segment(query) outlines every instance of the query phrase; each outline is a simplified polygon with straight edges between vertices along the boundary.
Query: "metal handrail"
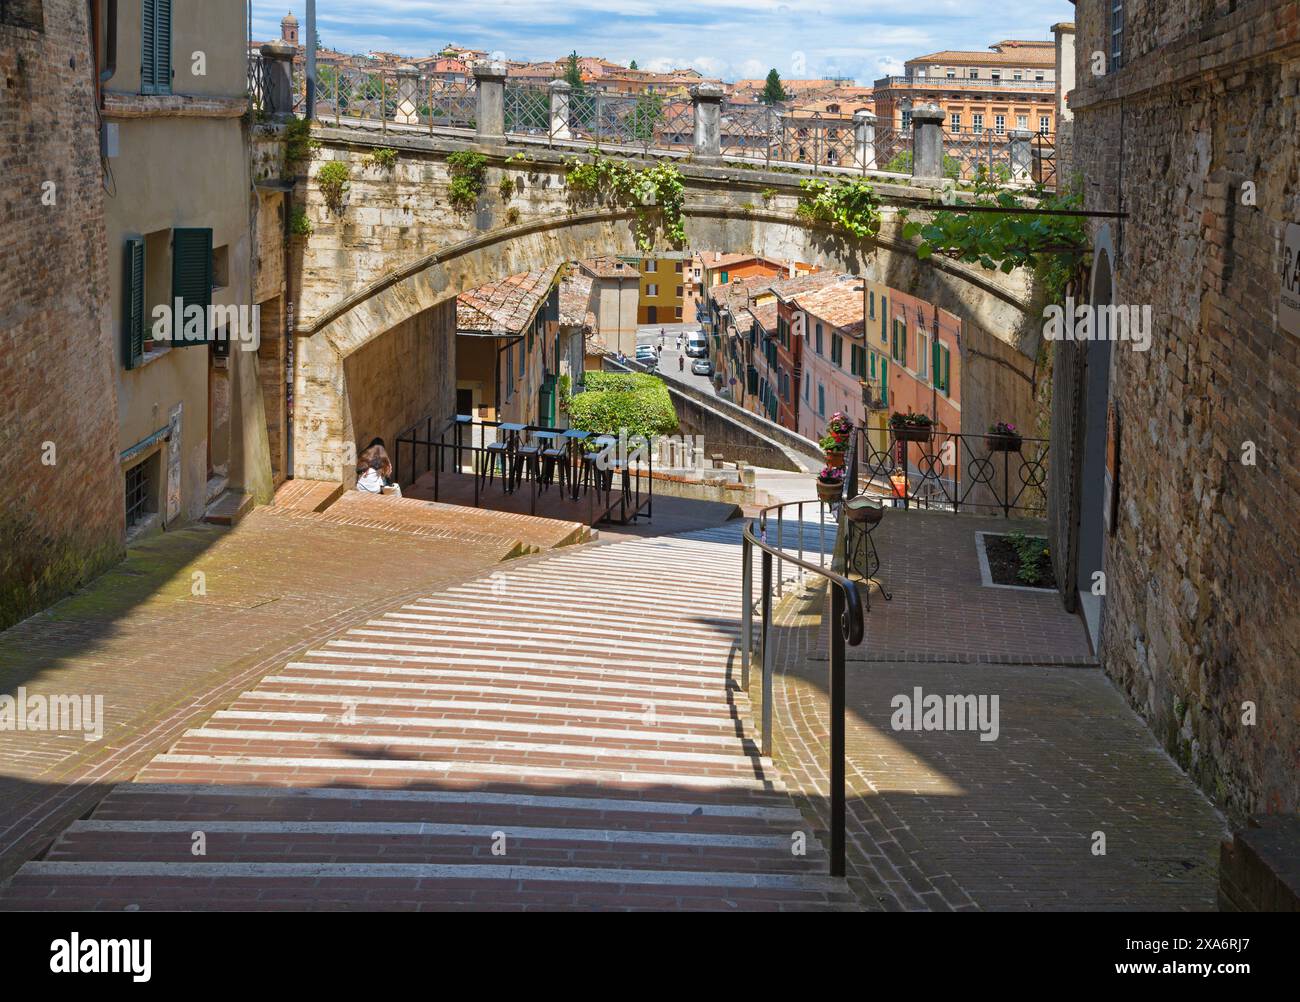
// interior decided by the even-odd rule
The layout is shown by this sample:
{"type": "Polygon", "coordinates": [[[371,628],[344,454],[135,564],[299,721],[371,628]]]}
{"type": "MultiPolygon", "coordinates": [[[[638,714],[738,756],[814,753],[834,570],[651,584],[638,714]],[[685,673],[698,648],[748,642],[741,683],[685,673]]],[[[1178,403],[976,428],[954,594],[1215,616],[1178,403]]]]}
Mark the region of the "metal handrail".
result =
{"type": "Polygon", "coordinates": [[[830,642],[829,673],[830,709],[830,875],[842,878],[845,874],[846,769],[845,764],[845,648],[861,644],[865,630],[862,596],[858,583],[824,565],[824,545],[819,564],[804,558],[802,551],[803,506],[815,503],[824,515],[824,501],[795,501],[765,507],[744,529],[742,548],[744,626],[742,652],[742,687],[748,692],[753,633],[753,551],[756,546],[762,554],[762,585],[760,633],[763,700],[762,704],[761,755],[772,756],[773,660],[769,638],[772,620],[773,562],[791,563],[802,571],[816,574],[830,582],[831,615],[827,624],[830,642]],[[779,529],[786,508],[798,508],[800,531],[800,556],[792,556],[781,546],[780,531],[776,545],[767,540],[768,515],[776,511],[779,529]]]}

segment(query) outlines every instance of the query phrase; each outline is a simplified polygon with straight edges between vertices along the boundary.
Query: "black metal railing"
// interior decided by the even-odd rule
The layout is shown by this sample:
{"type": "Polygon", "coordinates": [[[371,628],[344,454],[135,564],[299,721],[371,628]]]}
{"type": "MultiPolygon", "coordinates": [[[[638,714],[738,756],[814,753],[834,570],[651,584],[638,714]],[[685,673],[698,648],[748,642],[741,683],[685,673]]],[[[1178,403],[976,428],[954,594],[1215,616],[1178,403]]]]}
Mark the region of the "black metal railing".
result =
{"type": "MultiPolygon", "coordinates": [[[[509,444],[514,440],[508,433],[502,438],[504,422],[457,416],[436,428],[432,416],[417,422],[396,436],[393,453],[394,480],[407,487],[427,475],[434,501],[442,501],[448,473],[471,476],[473,507],[492,507],[490,487],[483,476],[500,451],[488,448],[492,444],[507,445],[501,493],[529,492],[529,514],[536,514],[543,492],[553,488],[563,514],[585,517],[586,524],[593,526],[605,521],[626,524],[642,516],[653,518],[653,440],[647,438],[644,449],[625,454],[626,439],[617,440],[618,454],[610,461],[590,459],[589,482],[578,483],[584,464],[578,451],[582,446],[579,440],[566,440],[566,456],[552,461],[539,455],[530,464],[509,444]],[[557,462],[568,465],[568,483],[561,486],[557,462]]],[[[527,436],[537,432],[562,434],[566,429],[530,423],[519,434],[527,436]]]]}
{"type": "Polygon", "coordinates": [[[846,472],[846,484],[863,482],[904,508],[914,507],[956,511],[968,511],[1037,516],[1045,515],[1050,439],[878,427],[856,429],[846,472]],[[884,450],[871,440],[888,442],[884,450]]]}
{"type": "Polygon", "coordinates": [[[846,765],[845,760],[845,671],[846,647],[861,644],[865,628],[861,586],[827,564],[826,546],[819,547],[817,563],[807,558],[804,546],[805,506],[814,506],[819,515],[818,530],[823,536],[830,505],[818,500],[783,503],[765,508],[744,528],[742,548],[742,689],[748,693],[754,642],[753,555],[756,548],[761,554],[759,646],[762,677],[761,753],[768,758],[772,755],[774,654],[772,648],[773,596],[780,597],[785,565],[790,564],[801,577],[811,574],[827,580],[830,592],[829,645],[829,792],[830,875],[837,877],[845,876],[846,765]],[[798,555],[785,548],[784,516],[787,509],[796,512],[798,555]]]}

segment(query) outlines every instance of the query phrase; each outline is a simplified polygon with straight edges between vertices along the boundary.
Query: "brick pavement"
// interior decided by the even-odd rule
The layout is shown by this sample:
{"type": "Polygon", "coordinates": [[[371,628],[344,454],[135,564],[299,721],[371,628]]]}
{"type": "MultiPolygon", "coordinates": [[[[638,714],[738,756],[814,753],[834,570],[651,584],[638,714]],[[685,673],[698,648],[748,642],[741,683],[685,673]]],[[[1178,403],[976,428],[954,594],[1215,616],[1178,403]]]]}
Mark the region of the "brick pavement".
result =
{"type": "Polygon", "coordinates": [[[24,865],[0,893],[4,908],[364,908],[804,910],[856,906],[843,882],[826,877],[827,859],[749,735],[748,701],[731,680],[739,621],[739,527],[732,525],[698,532],[558,550],[443,588],[354,621],[353,628],[280,664],[218,712],[186,729],[127,782],[115,786],[89,816],[70,824],[42,859],[24,865]],[[207,839],[204,854],[191,853],[195,831],[207,839]]]}
{"type": "MultiPolygon", "coordinates": [[[[1169,758],[1098,668],[974,663],[1002,642],[966,634],[971,643],[961,663],[850,661],[846,664],[849,882],[866,908],[886,910],[1077,910],[1094,909],[1205,910],[1214,908],[1219,840],[1227,834],[1224,820],[1169,758]],[[1000,735],[989,743],[968,731],[893,731],[891,699],[918,686],[927,694],[999,694],[1000,735]],[[1105,833],[1106,855],[1093,855],[1094,832],[1105,833]]],[[[806,815],[827,822],[828,712],[822,618],[826,592],[820,586],[809,593],[789,593],[778,608],[773,651],[778,668],[774,681],[774,756],[806,815]]],[[[875,619],[884,603],[877,602],[867,619],[875,619]]]]}
{"type": "Polygon", "coordinates": [[[77,594],[0,634],[0,693],[103,695],[105,726],[102,740],[88,743],[80,733],[0,731],[0,877],[37,851],[68,819],[84,813],[112,783],[128,777],[194,720],[211,711],[293,652],[325,638],[374,610],[468,576],[518,550],[515,542],[496,537],[474,540],[472,512],[461,533],[438,538],[406,532],[377,533],[362,526],[326,523],[269,508],[256,510],[232,530],[197,524],[157,535],[131,548],[127,559],[77,594]],[[202,573],[204,594],[195,594],[195,573],[202,573]]]}

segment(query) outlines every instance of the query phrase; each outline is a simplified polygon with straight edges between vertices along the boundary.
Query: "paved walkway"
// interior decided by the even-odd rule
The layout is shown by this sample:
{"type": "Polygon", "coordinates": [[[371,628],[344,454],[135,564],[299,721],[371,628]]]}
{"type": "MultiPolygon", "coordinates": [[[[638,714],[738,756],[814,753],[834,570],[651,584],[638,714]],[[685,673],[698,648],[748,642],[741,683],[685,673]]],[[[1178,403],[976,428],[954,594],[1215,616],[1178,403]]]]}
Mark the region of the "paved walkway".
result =
{"type": "Polygon", "coordinates": [[[749,737],[747,698],[730,681],[738,623],[739,529],[734,525],[696,533],[575,548],[521,561],[397,605],[283,664],[147,763],[132,782],[118,785],[88,818],[71,824],[43,860],[24,865],[0,898],[6,908],[518,908],[795,909],[855,906],[842,881],[829,880],[825,855],[749,737]]]}
{"type": "Polygon", "coordinates": [[[456,525],[407,525],[372,498],[371,517],[260,507],[232,530],[199,524],[169,531],[132,546],[125,561],[72,597],[0,634],[0,694],[37,696],[84,695],[103,698],[103,734],[90,742],[81,731],[0,730],[0,878],[37,851],[70,819],[82,815],[114,783],[130,777],[189,724],[213,711],[302,646],[316,643],[374,611],[462,579],[525,549],[518,526],[488,513],[460,514],[456,525]]]}
{"type": "MultiPolygon", "coordinates": [[[[846,666],[849,884],[867,908],[887,910],[1207,910],[1214,909],[1219,841],[1228,835],[1224,820],[1168,757],[1098,668],[979,663],[1003,642],[941,618],[933,629],[963,631],[969,645],[963,658],[947,652],[940,663],[849,660],[846,666]],[[894,730],[895,698],[915,697],[918,686],[923,694],[999,696],[998,738],[985,742],[973,730],[894,730]]],[[[823,587],[807,593],[789,593],[779,608],[774,650],[779,670],[774,681],[775,757],[807,816],[827,819],[828,710],[823,587]]],[[[871,630],[886,604],[877,601],[867,619],[871,630]]],[[[998,621],[1021,613],[1004,607],[996,613],[998,621]]]]}

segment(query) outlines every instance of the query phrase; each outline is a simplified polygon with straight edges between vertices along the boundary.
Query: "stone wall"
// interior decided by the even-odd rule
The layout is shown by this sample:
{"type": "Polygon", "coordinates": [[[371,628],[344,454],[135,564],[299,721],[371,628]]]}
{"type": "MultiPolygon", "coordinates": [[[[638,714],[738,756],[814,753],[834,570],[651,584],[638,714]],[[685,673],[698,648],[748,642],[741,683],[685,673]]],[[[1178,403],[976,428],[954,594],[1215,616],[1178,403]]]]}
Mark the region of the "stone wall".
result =
{"type": "MultiPolygon", "coordinates": [[[[360,451],[375,437],[383,437],[392,456],[397,435],[421,419],[433,416],[436,429],[440,421],[448,421],[455,411],[455,301],[448,301],[396,326],[345,360],[347,423],[342,436],[344,442],[354,442],[360,451]]],[[[347,483],[353,482],[353,470],[344,470],[347,483]]]]}
{"type": "Polygon", "coordinates": [[[9,626],[92,577],[121,556],[124,530],[123,494],[117,460],[116,400],[112,375],[118,358],[110,326],[103,192],[95,107],[94,69],[88,46],[87,5],[79,0],[46,0],[42,30],[21,28],[0,20],[0,136],[4,149],[4,180],[0,198],[0,629],[9,626]]]}
{"type": "Polygon", "coordinates": [[[1091,53],[1108,50],[1107,1],[1079,0],[1073,162],[1085,178],[1088,207],[1129,212],[1123,224],[1094,225],[1095,241],[1115,247],[1115,303],[1153,306],[1155,343],[1145,354],[1116,346],[1110,390],[1121,420],[1119,519],[1104,554],[1107,583],[1102,654],[1105,667],[1185,770],[1236,819],[1253,812],[1295,812],[1300,806],[1300,604],[1295,595],[1296,555],[1300,550],[1300,470],[1294,454],[1300,435],[1300,337],[1280,329],[1278,311],[1285,225],[1300,221],[1300,30],[1296,4],[1267,0],[1128,4],[1123,68],[1099,77],[1092,73],[1091,53]],[[1251,444],[1258,453],[1253,466],[1242,462],[1251,444]],[[1253,705],[1256,723],[1242,722],[1253,705]]]}

